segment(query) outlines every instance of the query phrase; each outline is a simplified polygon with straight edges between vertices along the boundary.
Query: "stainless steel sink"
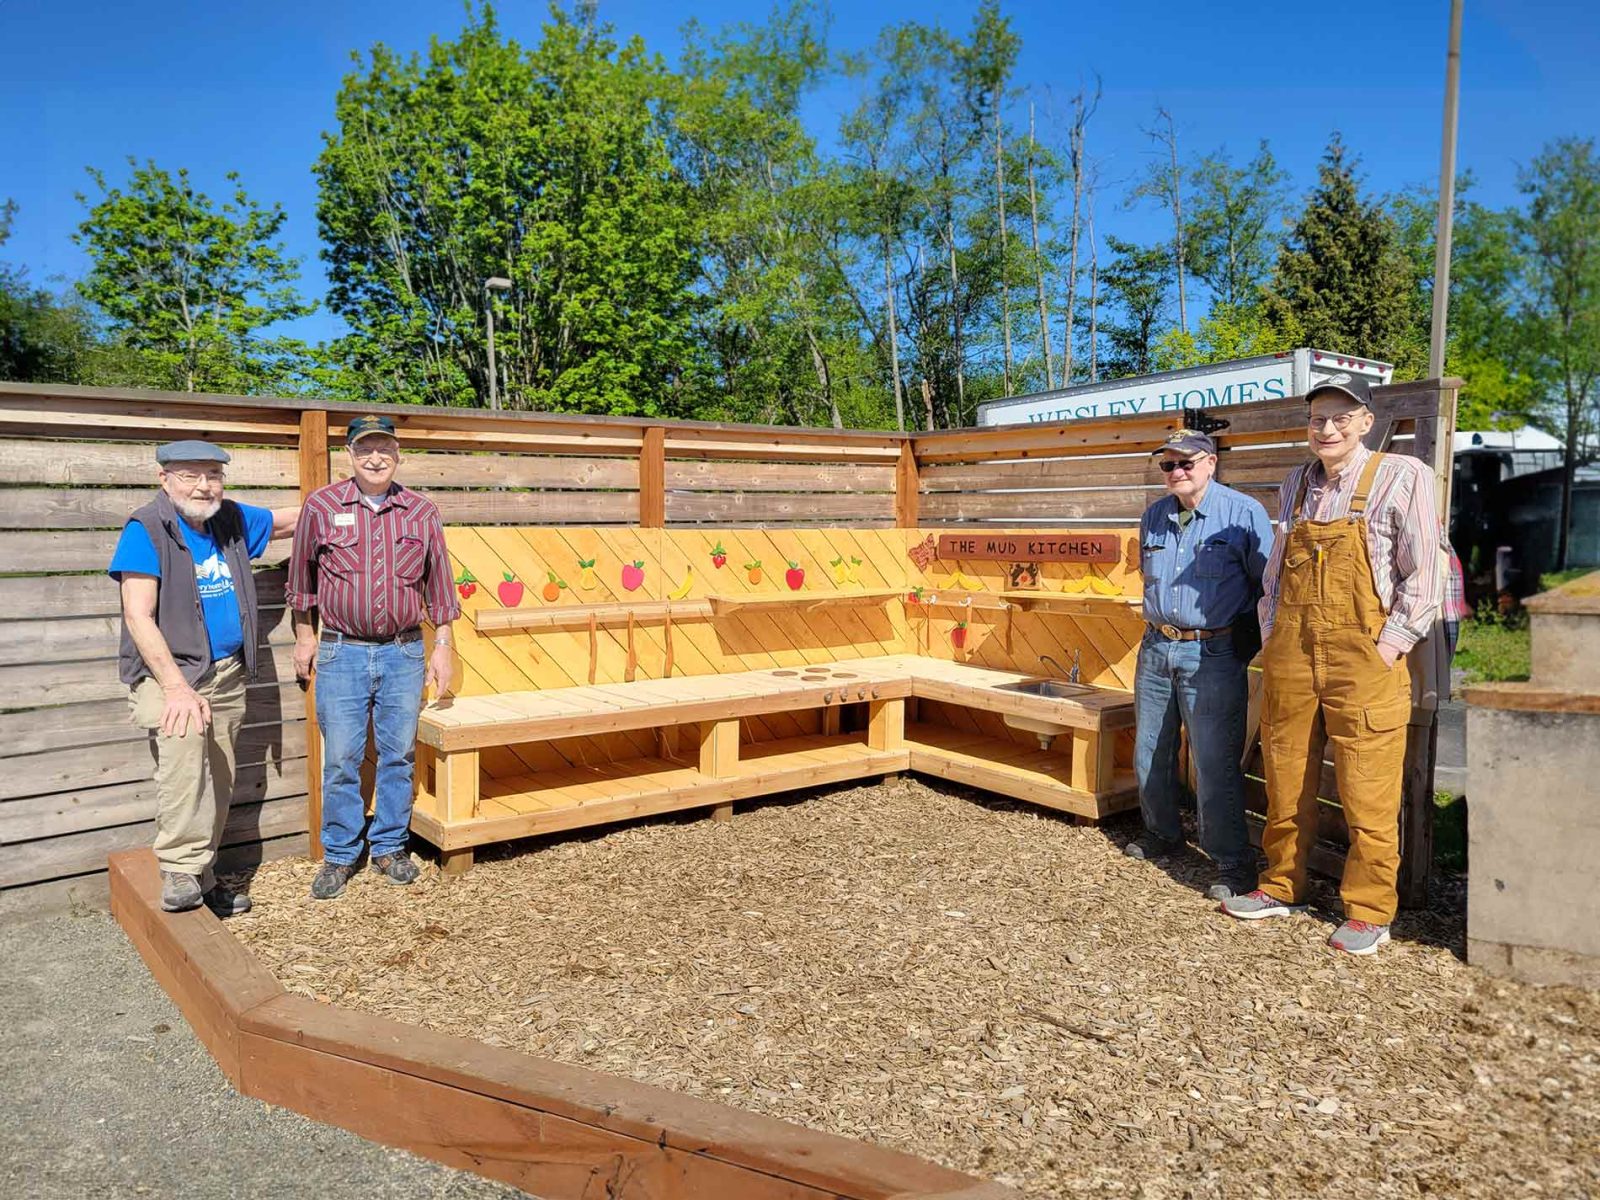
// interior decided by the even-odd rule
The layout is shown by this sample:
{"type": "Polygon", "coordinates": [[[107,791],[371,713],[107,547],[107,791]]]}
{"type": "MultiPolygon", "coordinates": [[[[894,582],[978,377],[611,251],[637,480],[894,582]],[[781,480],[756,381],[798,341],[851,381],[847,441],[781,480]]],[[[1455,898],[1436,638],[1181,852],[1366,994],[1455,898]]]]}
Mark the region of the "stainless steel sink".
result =
{"type": "Polygon", "coordinates": [[[1073,698],[1092,693],[1097,690],[1093,685],[1074,683],[1053,679],[1035,679],[997,686],[999,690],[1005,690],[1052,699],[1073,698]]]}

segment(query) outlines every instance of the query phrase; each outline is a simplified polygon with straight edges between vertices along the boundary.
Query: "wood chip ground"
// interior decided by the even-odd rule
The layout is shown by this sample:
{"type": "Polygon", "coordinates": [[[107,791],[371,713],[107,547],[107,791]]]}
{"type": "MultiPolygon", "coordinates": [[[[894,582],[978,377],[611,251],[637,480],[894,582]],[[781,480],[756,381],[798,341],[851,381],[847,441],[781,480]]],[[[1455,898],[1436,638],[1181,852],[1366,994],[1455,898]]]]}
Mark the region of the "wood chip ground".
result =
{"type": "Polygon", "coordinates": [[[314,864],[290,859],[260,869],[249,887],[257,909],[229,925],[291,990],[336,1004],[627,1077],[912,1153],[1041,1195],[1298,1196],[1336,1188],[1351,1196],[1600,1196],[1600,997],[1572,989],[1527,987],[1490,978],[1464,964],[1462,881],[1443,881],[1431,911],[1401,915],[1393,943],[1374,959],[1351,960],[1325,948],[1332,910],[1252,925],[1225,919],[1202,895],[1208,872],[1198,858],[1165,869],[1121,856],[1133,823],[1098,830],[958,788],[902,780],[741,809],[733,821],[667,820],[489,851],[468,876],[445,879],[430,864],[416,885],[399,889],[364,871],[334,903],[307,899],[314,864]]]}

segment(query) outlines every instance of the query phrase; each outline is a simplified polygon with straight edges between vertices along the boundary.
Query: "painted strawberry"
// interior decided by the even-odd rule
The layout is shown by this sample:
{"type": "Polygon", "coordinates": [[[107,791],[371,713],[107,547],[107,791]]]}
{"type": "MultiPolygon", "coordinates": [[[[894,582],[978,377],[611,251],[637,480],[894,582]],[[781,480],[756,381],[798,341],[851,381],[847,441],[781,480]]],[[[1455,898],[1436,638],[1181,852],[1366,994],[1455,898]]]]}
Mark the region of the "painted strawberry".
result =
{"type": "Polygon", "coordinates": [[[560,591],[569,587],[564,580],[559,580],[554,572],[548,572],[548,581],[542,589],[542,598],[548,602],[554,602],[560,599],[560,591]]]}
{"type": "Polygon", "coordinates": [[[751,584],[758,584],[762,581],[763,575],[761,560],[755,560],[744,565],[746,571],[748,580],[751,584]]]}
{"type": "Polygon", "coordinates": [[[711,553],[711,560],[714,568],[719,569],[723,567],[727,560],[727,553],[720,541],[713,546],[711,553]]]}
{"type": "Polygon", "coordinates": [[[967,624],[964,620],[956,623],[951,632],[951,638],[953,646],[958,649],[964,648],[967,636],[967,624]]]}
{"type": "Polygon", "coordinates": [[[524,592],[524,584],[515,577],[514,573],[508,571],[503,573],[504,579],[497,587],[497,594],[502,605],[509,608],[518,606],[521,602],[524,592]]]}
{"type": "Polygon", "coordinates": [[[924,590],[921,586],[906,594],[906,603],[915,605],[923,603],[924,590]]]}
{"type": "Polygon", "coordinates": [[[644,583],[644,563],[641,559],[623,567],[621,574],[621,582],[624,589],[630,591],[636,590],[644,583]]]}
{"type": "Polygon", "coordinates": [[[789,561],[785,579],[788,586],[791,590],[800,590],[803,585],[805,575],[804,571],[797,562],[789,561]]]}
{"type": "Polygon", "coordinates": [[[463,568],[462,572],[454,581],[457,587],[458,593],[462,599],[470,598],[476,591],[478,582],[469,569],[463,568]]]}

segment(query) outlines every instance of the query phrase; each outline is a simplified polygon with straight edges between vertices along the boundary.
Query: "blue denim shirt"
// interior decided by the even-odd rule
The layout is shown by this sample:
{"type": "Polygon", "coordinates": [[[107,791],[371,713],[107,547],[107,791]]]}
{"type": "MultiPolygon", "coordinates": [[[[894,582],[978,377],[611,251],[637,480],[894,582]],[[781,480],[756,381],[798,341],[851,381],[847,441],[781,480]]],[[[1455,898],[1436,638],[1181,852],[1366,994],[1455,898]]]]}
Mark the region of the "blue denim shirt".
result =
{"type": "Polygon", "coordinates": [[[1258,501],[1213,480],[1185,529],[1178,524],[1179,500],[1167,494],[1148,508],[1141,519],[1140,534],[1144,617],[1153,625],[1170,624],[1184,629],[1216,628],[1230,624],[1260,598],[1262,576],[1274,537],[1267,511],[1258,501]]]}

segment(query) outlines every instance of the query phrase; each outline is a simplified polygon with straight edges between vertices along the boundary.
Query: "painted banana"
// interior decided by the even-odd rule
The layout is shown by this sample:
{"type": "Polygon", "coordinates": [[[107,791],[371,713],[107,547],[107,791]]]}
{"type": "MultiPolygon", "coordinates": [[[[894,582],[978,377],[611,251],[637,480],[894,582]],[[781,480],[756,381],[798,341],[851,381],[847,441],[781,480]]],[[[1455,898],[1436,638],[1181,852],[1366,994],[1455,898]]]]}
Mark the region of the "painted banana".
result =
{"type": "Polygon", "coordinates": [[[1064,593],[1071,594],[1083,594],[1089,589],[1089,580],[1086,576],[1077,578],[1064,580],[1060,590],[1064,593]]]}
{"type": "Polygon", "coordinates": [[[693,571],[691,566],[687,568],[685,577],[682,583],[668,595],[668,600],[681,600],[688,596],[693,584],[693,571]]]}
{"type": "Polygon", "coordinates": [[[974,579],[958,569],[952,573],[946,584],[946,588],[952,590],[960,590],[975,591],[984,589],[982,581],[974,579]]]}
{"type": "Polygon", "coordinates": [[[1088,577],[1089,586],[1093,593],[1103,596],[1119,596],[1123,594],[1124,588],[1098,575],[1093,575],[1088,577]]]}

